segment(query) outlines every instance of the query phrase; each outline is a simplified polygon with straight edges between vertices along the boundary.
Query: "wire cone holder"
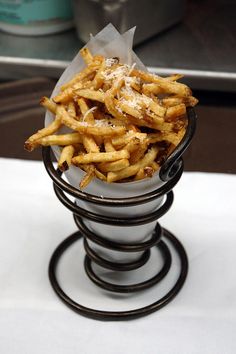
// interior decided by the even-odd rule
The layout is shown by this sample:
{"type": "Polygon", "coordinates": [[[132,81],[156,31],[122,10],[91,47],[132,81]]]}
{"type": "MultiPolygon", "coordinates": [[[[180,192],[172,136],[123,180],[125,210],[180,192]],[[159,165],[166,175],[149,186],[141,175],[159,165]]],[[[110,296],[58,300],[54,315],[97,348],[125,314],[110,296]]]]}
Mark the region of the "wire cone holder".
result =
{"type": "Polygon", "coordinates": [[[182,155],[192,140],[196,125],[196,116],[195,111],[191,108],[187,110],[188,126],[184,137],[178,146],[167,159],[160,169],[159,173],[161,180],[165,182],[161,187],[148,193],[138,196],[126,198],[106,198],[85,193],[75,188],[63,179],[59,170],[55,170],[51,158],[50,147],[43,147],[43,159],[46,170],[53,181],[55,193],[60,201],[73,213],[75,222],[79,230],[64,240],[56,249],[51,258],[49,266],[49,277],[52,287],[63,302],[76,312],[87,317],[100,320],[119,320],[132,319],[144,316],[158,310],[170,302],[177,294],[184,284],[188,270],[188,261],[186,253],[180,241],[171,233],[157,223],[149,239],[142,242],[130,243],[113,241],[97,234],[86,225],[86,219],[101,224],[111,225],[121,230],[124,225],[129,227],[148,224],[158,219],[168,211],[173,202],[173,194],[172,190],[179,180],[183,171],[183,164],[182,155]],[[144,290],[153,286],[161,281],[171,269],[172,258],[168,243],[172,245],[180,261],[180,271],[177,279],[170,290],[162,297],[146,306],[126,311],[104,311],[86,307],[74,301],[62,289],[57,278],[57,266],[61,256],[69,247],[82,238],[86,255],[84,261],[84,266],[86,273],[92,282],[105,290],[117,293],[129,293],[144,290]],[[96,273],[93,263],[116,272],[126,272],[140,268],[148,262],[153,247],[158,248],[162,258],[162,268],[153,276],[147,280],[129,285],[121,285],[106,281],[96,273]],[[164,201],[159,207],[150,213],[141,216],[123,217],[118,216],[114,217],[103,215],[86,210],[70,200],[66,194],[86,202],[113,207],[124,207],[144,204],[164,196],[164,201]],[[141,252],[137,259],[124,262],[111,261],[103,257],[90,246],[90,242],[112,251],[130,253],[141,252]]]}

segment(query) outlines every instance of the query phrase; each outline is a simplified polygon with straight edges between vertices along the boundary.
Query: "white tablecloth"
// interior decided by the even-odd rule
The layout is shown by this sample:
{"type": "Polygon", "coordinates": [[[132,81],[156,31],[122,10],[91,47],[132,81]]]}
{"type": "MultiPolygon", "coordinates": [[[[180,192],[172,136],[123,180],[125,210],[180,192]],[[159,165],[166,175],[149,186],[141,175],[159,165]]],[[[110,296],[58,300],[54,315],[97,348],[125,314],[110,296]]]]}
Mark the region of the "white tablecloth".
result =
{"type": "Polygon", "coordinates": [[[178,296],[167,306],[155,313],[143,318],[126,322],[102,322],[85,318],[68,309],[57,297],[52,289],[47,276],[48,261],[55,247],[67,236],[76,230],[71,214],[57,199],[52,189],[52,183],[41,163],[8,159],[0,159],[0,194],[1,198],[0,209],[0,285],[0,353],[9,354],[65,353],[132,354],[174,353],[189,354],[234,354],[236,350],[236,239],[236,175],[194,173],[184,173],[175,190],[175,201],[170,211],[160,220],[161,224],[176,234],[185,247],[189,258],[190,267],[187,281],[178,296]]]}

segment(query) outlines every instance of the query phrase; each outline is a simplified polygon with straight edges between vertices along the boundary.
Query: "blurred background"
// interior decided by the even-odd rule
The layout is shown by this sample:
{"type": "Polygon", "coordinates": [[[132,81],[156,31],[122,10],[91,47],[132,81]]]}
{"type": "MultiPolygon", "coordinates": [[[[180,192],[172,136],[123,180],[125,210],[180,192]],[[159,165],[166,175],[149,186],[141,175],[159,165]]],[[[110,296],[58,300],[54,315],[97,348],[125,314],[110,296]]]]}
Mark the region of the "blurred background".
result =
{"type": "Polygon", "coordinates": [[[189,85],[200,102],[196,109],[198,116],[198,126],[195,138],[185,157],[185,169],[193,171],[236,173],[236,141],[235,137],[236,125],[236,4],[236,0],[115,0],[0,0],[0,129],[2,140],[0,147],[0,157],[32,159],[41,159],[41,151],[37,150],[30,154],[23,150],[23,144],[27,137],[44,124],[44,109],[39,106],[40,96],[49,96],[60,75],[80,49],[90,39],[90,34],[94,35],[110,22],[122,33],[137,25],[133,49],[150,71],[163,76],[178,72],[184,74],[183,82],[189,85]]]}

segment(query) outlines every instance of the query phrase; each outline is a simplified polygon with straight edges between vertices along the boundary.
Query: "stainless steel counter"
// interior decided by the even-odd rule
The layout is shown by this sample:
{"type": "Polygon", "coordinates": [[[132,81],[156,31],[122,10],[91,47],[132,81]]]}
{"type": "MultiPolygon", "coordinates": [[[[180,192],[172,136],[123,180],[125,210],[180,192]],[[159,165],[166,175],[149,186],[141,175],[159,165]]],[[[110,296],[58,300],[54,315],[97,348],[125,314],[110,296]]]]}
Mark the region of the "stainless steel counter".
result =
{"type": "MultiPolygon", "coordinates": [[[[235,23],[236,5],[235,1],[217,1],[208,0],[200,2],[194,1],[189,2],[184,22],[175,26],[135,47],[136,53],[152,72],[165,75],[177,72],[185,74],[185,83],[190,84],[193,89],[202,89],[232,91],[236,91],[236,66],[235,62],[236,52],[236,36],[235,23]]],[[[76,36],[76,31],[72,30],[61,34],[39,37],[28,37],[16,36],[0,32],[0,79],[4,80],[40,76],[45,76],[57,79],[83,44],[76,36]]]]}

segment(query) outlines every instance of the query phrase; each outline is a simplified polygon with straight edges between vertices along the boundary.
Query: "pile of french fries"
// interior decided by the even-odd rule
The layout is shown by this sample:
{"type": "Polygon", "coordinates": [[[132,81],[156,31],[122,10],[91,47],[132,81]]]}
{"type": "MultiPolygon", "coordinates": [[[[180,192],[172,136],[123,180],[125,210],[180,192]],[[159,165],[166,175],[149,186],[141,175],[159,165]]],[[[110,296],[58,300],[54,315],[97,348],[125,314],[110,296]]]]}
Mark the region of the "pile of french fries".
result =
{"type": "Polygon", "coordinates": [[[99,55],[93,56],[85,46],[80,52],[87,66],[68,82],[61,86],[59,94],[51,99],[43,97],[40,104],[55,115],[51,124],[31,136],[25,143],[25,149],[30,151],[39,146],[49,146],[56,145],[60,146],[61,152],[58,164],[60,170],[65,171],[72,165],[77,166],[86,172],[79,185],[81,189],[85,188],[95,176],[105,182],[124,182],[138,180],[152,176],[160,167],[163,162],[179,143],[184,135],[187,123],[186,114],[186,107],[196,105],[198,101],[192,95],[190,88],[182,83],[177,82],[182,76],[177,74],[165,78],[146,72],[138,70],[135,67],[120,63],[118,58],[106,58],[99,55]],[[69,128],[68,133],[62,134],[60,129],[65,126],[69,128]]]}

